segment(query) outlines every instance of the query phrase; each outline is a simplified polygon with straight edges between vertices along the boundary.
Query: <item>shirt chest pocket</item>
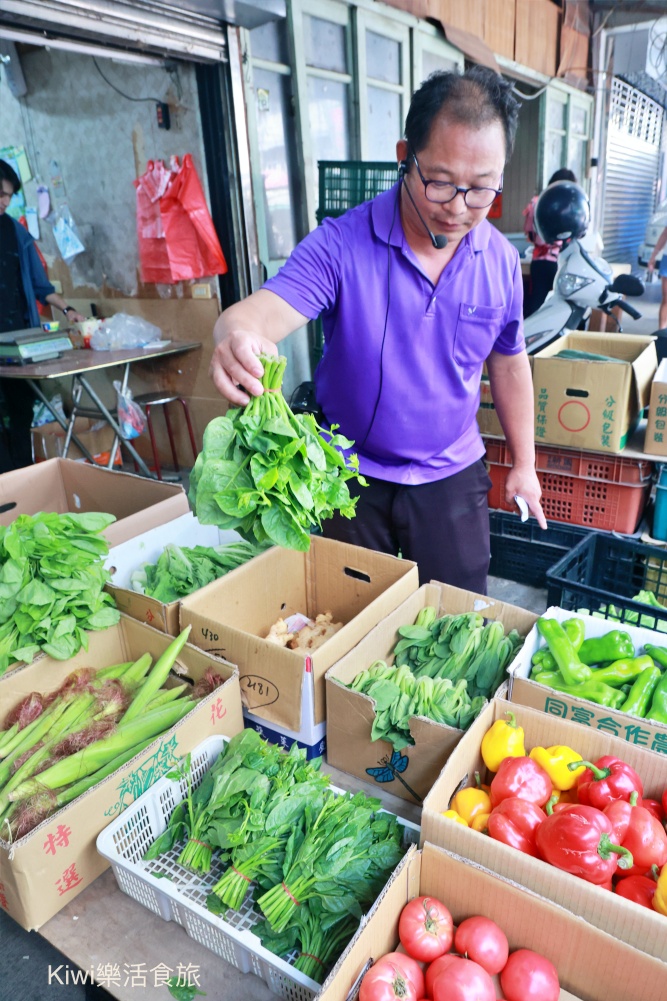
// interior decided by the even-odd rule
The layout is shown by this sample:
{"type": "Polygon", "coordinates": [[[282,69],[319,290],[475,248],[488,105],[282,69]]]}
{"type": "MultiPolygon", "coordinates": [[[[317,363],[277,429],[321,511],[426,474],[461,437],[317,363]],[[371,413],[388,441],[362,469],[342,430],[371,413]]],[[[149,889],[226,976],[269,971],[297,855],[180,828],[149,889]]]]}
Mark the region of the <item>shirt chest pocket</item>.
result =
{"type": "Polygon", "coordinates": [[[495,342],[501,332],[503,317],[505,310],[504,306],[473,305],[461,302],[455,335],[453,354],[457,365],[466,366],[481,365],[492,351],[495,342]]]}

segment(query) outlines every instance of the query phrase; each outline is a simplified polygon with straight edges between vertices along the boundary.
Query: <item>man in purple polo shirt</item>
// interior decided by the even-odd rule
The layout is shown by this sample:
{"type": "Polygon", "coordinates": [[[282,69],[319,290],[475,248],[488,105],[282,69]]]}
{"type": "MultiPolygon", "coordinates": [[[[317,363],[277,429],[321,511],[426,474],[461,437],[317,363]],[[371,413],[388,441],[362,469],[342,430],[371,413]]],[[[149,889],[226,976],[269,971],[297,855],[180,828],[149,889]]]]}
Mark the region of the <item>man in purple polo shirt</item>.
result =
{"type": "Polygon", "coordinates": [[[339,424],[341,432],[353,440],[368,486],[355,490],[359,497],[355,519],[332,518],[325,526],[325,535],[418,561],[421,582],[435,579],[484,593],[489,562],[488,477],[483,461],[484,448],[476,422],[482,366],[486,361],[494,401],[514,462],[505,484],[508,501],[521,494],[542,527],[546,527],[534,465],[532,380],[522,332],[522,282],[518,253],[486,219],[513,145],[519,109],[509,84],[494,72],[477,66],[465,73],[434,73],[414,95],[397,152],[400,179],[391,190],[335,219],[327,219],[298,245],[281,271],[248,299],[227,309],[216,322],[211,375],[220,393],[237,406],[262,392],[257,354],[276,351],[276,343],[309,320],[321,315],[326,347],[315,375],[317,398],[327,422],[339,424]]]}

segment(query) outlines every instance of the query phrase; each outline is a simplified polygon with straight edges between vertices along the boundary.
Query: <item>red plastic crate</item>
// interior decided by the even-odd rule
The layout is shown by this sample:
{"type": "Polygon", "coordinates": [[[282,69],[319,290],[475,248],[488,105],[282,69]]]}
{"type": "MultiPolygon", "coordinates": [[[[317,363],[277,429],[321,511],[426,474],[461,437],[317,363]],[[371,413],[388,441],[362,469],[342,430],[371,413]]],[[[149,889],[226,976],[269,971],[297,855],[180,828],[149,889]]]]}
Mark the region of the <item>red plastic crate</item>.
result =
{"type": "MultiPolygon", "coordinates": [[[[536,467],[542,490],[542,505],[546,519],[627,534],[634,532],[640,520],[650,493],[653,463],[643,460],[633,460],[618,456],[585,452],[574,450],[536,446],[536,467]]],[[[490,508],[508,511],[515,509],[505,502],[505,483],[512,463],[508,447],[502,442],[486,440],[488,470],[493,484],[488,496],[490,508]]]]}

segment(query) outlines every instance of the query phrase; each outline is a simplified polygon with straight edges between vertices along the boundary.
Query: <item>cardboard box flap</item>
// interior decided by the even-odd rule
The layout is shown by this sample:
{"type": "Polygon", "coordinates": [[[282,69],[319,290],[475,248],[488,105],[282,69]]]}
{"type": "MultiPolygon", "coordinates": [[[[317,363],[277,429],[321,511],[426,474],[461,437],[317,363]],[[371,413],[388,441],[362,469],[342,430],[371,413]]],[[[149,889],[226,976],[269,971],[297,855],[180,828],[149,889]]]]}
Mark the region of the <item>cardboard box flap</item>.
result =
{"type": "Polygon", "coordinates": [[[103,533],[110,544],[117,544],[140,533],[146,529],[170,520],[189,511],[187,497],[181,484],[171,484],[119,471],[113,471],[68,459],[56,458],[0,475],[0,524],[7,525],[21,514],[35,514],[41,511],[61,513],[87,511],[109,512],[117,518],[103,533]]]}

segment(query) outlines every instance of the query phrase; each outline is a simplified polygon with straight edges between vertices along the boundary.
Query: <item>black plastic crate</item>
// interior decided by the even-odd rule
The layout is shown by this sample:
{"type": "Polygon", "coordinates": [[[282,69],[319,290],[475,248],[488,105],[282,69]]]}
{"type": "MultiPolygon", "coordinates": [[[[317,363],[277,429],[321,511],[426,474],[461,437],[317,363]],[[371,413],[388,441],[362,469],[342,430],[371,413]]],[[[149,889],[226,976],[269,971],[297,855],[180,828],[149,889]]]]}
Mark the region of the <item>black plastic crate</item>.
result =
{"type": "Polygon", "coordinates": [[[621,538],[605,533],[596,533],[581,541],[547,573],[548,603],[570,610],[585,609],[608,618],[663,631],[667,631],[667,607],[660,609],[632,600],[642,590],[652,591],[660,604],[667,604],[667,550],[644,544],[634,539],[621,538]]]}
{"type": "Polygon", "coordinates": [[[389,189],[396,181],[398,177],[396,162],[376,161],[319,161],[319,195],[316,216],[318,224],[326,217],[335,217],[389,189]]]}
{"type": "Polygon", "coordinates": [[[523,523],[518,515],[492,510],[490,514],[491,546],[490,574],[523,584],[544,588],[547,584],[547,571],[592,531],[588,528],[562,523],[552,523],[547,530],[542,530],[533,518],[523,523]]]}

